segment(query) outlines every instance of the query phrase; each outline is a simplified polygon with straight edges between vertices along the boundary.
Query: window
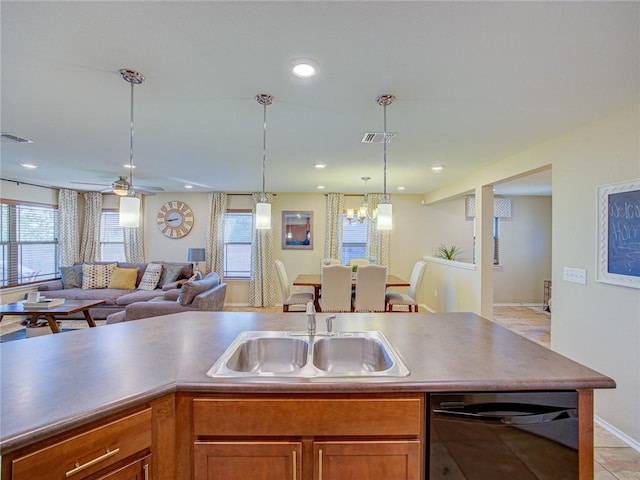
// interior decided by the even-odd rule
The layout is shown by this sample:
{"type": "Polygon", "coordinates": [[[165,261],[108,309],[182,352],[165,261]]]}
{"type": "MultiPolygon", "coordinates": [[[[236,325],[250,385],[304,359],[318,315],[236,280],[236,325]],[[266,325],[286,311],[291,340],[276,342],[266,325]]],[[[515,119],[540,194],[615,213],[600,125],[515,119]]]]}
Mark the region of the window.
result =
{"type": "Polygon", "coordinates": [[[100,257],[101,261],[125,262],[124,235],[124,227],[119,226],[119,211],[102,211],[100,222],[100,257]]]}
{"type": "MultiPolygon", "coordinates": [[[[500,260],[499,249],[500,227],[499,217],[493,217],[493,265],[499,265],[499,258],[500,260]]],[[[474,233],[473,242],[473,263],[476,264],[476,221],[474,217],[473,222],[474,233]]]]}
{"type": "Polygon", "coordinates": [[[223,273],[224,277],[249,278],[251,271],[251,249],[253,229],[253,217],[251,211],[227,211],[225,218],[224,261],[224,269],[223,273]]]}
{"type": "Polygon", "coordinates": [[[56,207],[43,205],[3,203],[0,207],[0,287],[12,286],[58,277],[58,216],[56,207]]]}
{"type": "Polygon", "coordinates": [[[366,249],[367,233],[368,219],[365,219],[362,224],[357,221],[350,223],[347,219],[346,214],[343,214],[343,232],[342,255],[342,260],[345,265],[349,265],[350,260],[353,258],[366,258],[366,249]]]}

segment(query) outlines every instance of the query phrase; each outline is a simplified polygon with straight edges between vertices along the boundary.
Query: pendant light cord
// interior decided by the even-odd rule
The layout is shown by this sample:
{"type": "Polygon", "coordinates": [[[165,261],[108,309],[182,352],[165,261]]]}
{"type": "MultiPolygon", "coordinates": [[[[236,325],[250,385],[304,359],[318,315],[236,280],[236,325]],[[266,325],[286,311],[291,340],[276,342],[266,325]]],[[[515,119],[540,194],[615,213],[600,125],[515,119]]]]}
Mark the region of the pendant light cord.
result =
{"type": "Polygon", "coordinates": [[[131,85],[131,96],[130,115],[131,119],[130,126],[130,156],[129,175],[130,179],[129,181],[130,185],[129,189],[130,189],[129,195],[133,193],[133,159],[134,137],[134,83],[130,81],[131,85]]]}
{"type": "Polygon", "coordinates": [[[386,113],[387,109],[387,103],[384,103],[384,134],[383,138],[384,146],[383,160],[384,158],[383,179],[383,203],[388,203],[387,196],[387,117],[386,113]]]}
{"type": "Polygon", "coordinates": [[[267,118],[267,114],[266,112],[267,108],[267,104],[263,103],[263,153],[262,176],[262,193],[261,202],[266,202],[265,187],[265,180],[266,158],[266,152],[267,118]]]}

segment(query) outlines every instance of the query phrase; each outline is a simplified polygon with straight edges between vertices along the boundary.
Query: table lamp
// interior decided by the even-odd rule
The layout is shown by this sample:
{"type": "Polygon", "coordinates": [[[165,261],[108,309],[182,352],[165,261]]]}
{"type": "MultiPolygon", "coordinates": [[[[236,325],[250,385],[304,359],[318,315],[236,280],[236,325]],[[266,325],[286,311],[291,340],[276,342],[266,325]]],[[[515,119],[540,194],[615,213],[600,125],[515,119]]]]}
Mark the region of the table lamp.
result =
{"type": "Polygon", "coordinates": [[[205,260],[205,248],[188,248],[188,257],[187,261],[195,263],[194,273],[199,271],[198,268],[198,263],[205,260]]]}

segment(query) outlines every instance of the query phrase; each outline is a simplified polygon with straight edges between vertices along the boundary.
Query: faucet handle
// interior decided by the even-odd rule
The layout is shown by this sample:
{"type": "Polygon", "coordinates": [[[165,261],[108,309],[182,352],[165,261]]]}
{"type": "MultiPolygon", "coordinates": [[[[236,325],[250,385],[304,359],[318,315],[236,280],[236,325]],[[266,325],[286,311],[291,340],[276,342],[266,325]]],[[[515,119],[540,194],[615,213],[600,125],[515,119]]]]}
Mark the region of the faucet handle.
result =
{"type": "Polygon", "coordinates": [[[306,314],[308,315],[316,314],[315,307],[312,301],[308,301],[306,307],[306,314]]]}
{"type": "Polygon", "coordinates": [[[332,333],[332,322],[336,317],[336,315],[329,315],[325,320],[327,333],[332,333]]]}

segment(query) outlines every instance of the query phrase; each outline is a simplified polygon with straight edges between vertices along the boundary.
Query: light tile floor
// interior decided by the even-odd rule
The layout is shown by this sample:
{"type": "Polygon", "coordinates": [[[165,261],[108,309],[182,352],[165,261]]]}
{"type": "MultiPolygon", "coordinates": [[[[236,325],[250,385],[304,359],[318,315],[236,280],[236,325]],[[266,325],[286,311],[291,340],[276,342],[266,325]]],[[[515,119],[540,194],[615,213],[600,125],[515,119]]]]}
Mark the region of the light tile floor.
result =
{"type": "MultiPolygon", "coordinates": [[[[600,426],[595,424],[594,445],[594,480],[640,480],[640,452],[632,448],[600,426]]],[[[548,348],[550,344],[550,329],[551,315],[539,309],[524,307],[494,307],[494,317],[493,321],[527,338],[548,348]]]]}
{"type": "MultiPolygon", "coordinates": [[[[595,462],[594,467],[595,473],[594,480],[640,480],[640,453],[598,425],[595,425],[594,443],[595,447],[594,454],[595,462]]],[[[550,314],[539,309],[524,307],[495,307],[493,321],[527,338],[548,348],[550,344],[550,314]]],[[[19,317],[8,317],[0,323],[0,336],[22,329],[19,317]]],[[[281,311],[277,308],[225,307],[225,311],[281,311]]],[[[82,328],[87,326],[85,321],[67,321],[63,323],[63,328],[82,328]]]]}

